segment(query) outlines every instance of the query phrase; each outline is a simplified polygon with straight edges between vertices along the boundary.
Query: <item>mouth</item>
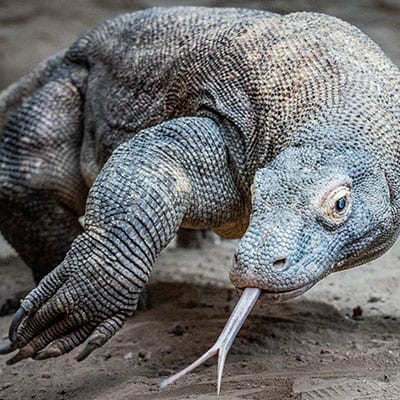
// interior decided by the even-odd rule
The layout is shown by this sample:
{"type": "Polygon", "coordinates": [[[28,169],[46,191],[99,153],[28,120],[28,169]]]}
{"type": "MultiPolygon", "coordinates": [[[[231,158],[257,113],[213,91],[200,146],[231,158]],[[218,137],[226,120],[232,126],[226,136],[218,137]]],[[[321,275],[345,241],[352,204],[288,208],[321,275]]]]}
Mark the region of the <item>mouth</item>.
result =
{"type": "Polygon", "coordinates": [[[240,277],[235,279],[230,278],[232,282],[240,295],[248,288],[254,287],[255,288],[259,288],[262,299],[267,301],[271,303],[277,303],[285,301],[292,299],[301,295],[307,291],[317,283],[323,276],[318,277],[318,278],[300,286],[300,285],[289,290],[281,290],[278,288],[275,290],[264,289],[261,281],[260,283],[257,279],[246,276],[244,279],[240,277]]]}
{"type": "Polygon", "coordinates": [[[301,295],[307,291],[318,282],[311,282],[299,288],[298,288],[286,291],[274,291],[262,290],[261,293],[262,298],[270,302],[276,303],[286,301],[292,299],[301,295]]]}

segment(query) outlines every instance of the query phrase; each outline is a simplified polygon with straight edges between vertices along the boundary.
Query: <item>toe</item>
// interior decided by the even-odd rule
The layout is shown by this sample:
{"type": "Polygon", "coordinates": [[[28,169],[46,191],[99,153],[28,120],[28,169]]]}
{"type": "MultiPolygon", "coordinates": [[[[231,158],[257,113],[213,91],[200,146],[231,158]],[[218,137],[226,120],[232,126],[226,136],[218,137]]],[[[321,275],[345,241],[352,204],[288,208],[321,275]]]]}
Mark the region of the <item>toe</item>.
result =
{"type": "Polygon", "coordinates": [[[100,323],[90,336],[88,341],[84,349],[80,352],[76,358],[77,361],[81,361],[88,357],[93,351],[102,346],[121,328],[126,318],[126,317],[122,315],[118,315],[108,319],[100,323]]]}
{"type": "Polygon", "coordinates": [[[12,365],[24,359],[31,357],[35,352],[35,351],[32,346],[28,345],[19,350],[11,359],[7,360],[6,364],[8,365],[12,365]]]}
{"type": "Polygon", "coordinates": [[[18,344],[23,346],[40,334],[53,324],[64,319],[70,312],[69,308],[65,305],[66,301],[63,295],[61,293],[60,295],[51,299],[33,314],[32,314],[21,323],[14,334],[14,339],[18,344]]]}
{"type": "Polygon", "coordinates": [[[22,307],[20,307],[15,314],[10,326],[9,331],[9,337],[12,342],[15,342],[17,339],[17,332],[20,325],[22,321],[26,315],[26,310],[22,307]]]}
{"type": "Polygon", "coordinates": [[[56,340],[43,350],[34,355],[32,358],[36,360],[43,360],[60,356],[69,352],[84,342],[88,338],[90,334],[93,330],[94,326],[93,324],[87,324],[80,327],[67,335],[66,336],[56,340]]]}
{"type": "MultiPolygon", "coordinates": [[[[74,335],[70,334],[71,331],[78,330],[82,321],[81,315],[71,315],[55,323],[48,327],[22,347],[16,355],[7,362],[9,364],[13,364],[27,358],[43,359],[57,356],[69,351],[64,349],[64,346],[58,346],[59,341],[74,335]],[[36,355],[43,353],[41,358],[36,358],[36,355]],[[46,353],[46,357],[42,356],[46,353]]],[[[96,325],[93,324],[90,331],[87,325],[84,330],[86,332],[86,336],[78,344],[82,343],[89,335],[96,325]]]]}

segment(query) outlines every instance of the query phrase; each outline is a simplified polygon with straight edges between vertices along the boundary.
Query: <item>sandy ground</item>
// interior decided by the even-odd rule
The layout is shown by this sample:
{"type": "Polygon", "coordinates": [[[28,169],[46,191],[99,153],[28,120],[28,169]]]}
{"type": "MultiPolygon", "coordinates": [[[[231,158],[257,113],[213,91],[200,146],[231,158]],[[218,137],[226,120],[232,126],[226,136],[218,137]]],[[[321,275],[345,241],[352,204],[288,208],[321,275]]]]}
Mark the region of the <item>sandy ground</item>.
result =
{"type": "MultiPolygon", "coordinates": [[[[400,398],[399,342],[400,336],[400,276],[396,270],[400,255],[400,242],[391,251],[378,260],[365,266],[330,276],[300,298],[282,305],[271,305],[260,302],[239,334],[228,357],[223,382],[221,399],[307,399],[375,400],[400,398]]],[[[41,362],[29,361],[9,367],[0,359],[0,400],[29,399],[43,400],[62,399],[215,399],[216,360],[212,359],[186,378],[164,390],[157,389],[160,380],[185,366],[205,351],[218,336],[237,298],[227,278],[227,272],[235,242],[222,242],[201,250],[182,250],[171,247],[164,252],[157,263],[148,294],[148,309],[137,313],[109,343],[82,363],[74,362],[74,352],[62,358],[41,362]]],[[[180,2],[86,0],[81,2],[61,1],[15,1],[1,0],[0,5],[0,89],[30,70],[41,59],[71,42],[78,33],[106,17],[122,12],[159,4],[172,5],[180,2]]],[[[318,1],[281,1],[220,2],[216,1],[189,2],[185,4],[248,6],[286,12],[293,10],[315,10],[337,15],[359,26],[378,42],[396,63],[400,66],[400,4],[398,0],[318,1]]],[[[32,288],[33,284],[29,271],[0,239],[0,303],[32,288]]],[[[0,317],[0,339],[5,338],[11,317],[0,317]]]]}

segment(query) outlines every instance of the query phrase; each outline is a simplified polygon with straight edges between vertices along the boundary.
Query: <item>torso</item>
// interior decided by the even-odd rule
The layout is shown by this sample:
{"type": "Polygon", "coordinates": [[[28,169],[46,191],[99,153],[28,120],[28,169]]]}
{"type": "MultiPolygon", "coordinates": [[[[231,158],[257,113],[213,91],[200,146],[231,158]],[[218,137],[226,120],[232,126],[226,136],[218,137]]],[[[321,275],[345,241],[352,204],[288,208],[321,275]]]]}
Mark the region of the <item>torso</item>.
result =
{"type": "MultiPolygon", "coordinates": [[[[132,14],[128,14],[102,24],[77,41],[71,48],[67,57],[77,63],[83,63],[90,68],[86,94],[82,167],[86,180],[90,184],[117,145],[131,138],[140,130],[167,120],[183,116],[208,114],[225,121],[226,135],[230,136],[230,152],[245,182],[251,183],[251,176],[291,142],[298,132],[310,123],[334,119],[339,109],[351,116],[354,112],[352,99],[358,92],[367,97],[369,89],[374,97],[369,100],[377,107],[387,107],[387,91],[397,91],[385,77],[393,66],[376,45],[354,27],[330,17],[307,13],[292,14],[284,17],[259,11],[226,9],[188,8],[154,9],[132,14]],[[362,80],[367,72],[376,78],[372,85],[362,80]],[[381,86],[382,99],[377,98],[374,85],[381,86]],[[98,35],[104,38],[101,42],[98,35]]],[[[355,105],[367,114],[375,114],[374,107],[364,110],[359,100],[355,105]]]]}

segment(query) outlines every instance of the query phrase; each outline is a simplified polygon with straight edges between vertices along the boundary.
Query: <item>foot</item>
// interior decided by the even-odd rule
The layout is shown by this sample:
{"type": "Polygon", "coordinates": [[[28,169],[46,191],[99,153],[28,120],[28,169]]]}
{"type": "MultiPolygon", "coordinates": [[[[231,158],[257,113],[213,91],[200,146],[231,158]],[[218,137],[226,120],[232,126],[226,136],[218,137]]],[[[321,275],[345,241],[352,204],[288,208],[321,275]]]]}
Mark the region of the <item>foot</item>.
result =
{"type": "Polygon", "coordinates": [[[117,274],[113,266],[117,261],[112,250],[102,245],[99,238],[83,234],[76,241],[64,261],[41,281],[38,287],[29,293],[16,313],[9,330],[10,342],[0,347],[0,354],[8,354],[17,349],[18,353],[6,363],[13,364],[27,358],[41,360],[62,355],[72,350],[88,339],[86,346],[77,357],[78,362],[85,359],[90,353],[108,341],[124,323],[127,317],[133,313],[136,308],[140,290],[133,282],[133,273],[126,269],[117,274]]]}

